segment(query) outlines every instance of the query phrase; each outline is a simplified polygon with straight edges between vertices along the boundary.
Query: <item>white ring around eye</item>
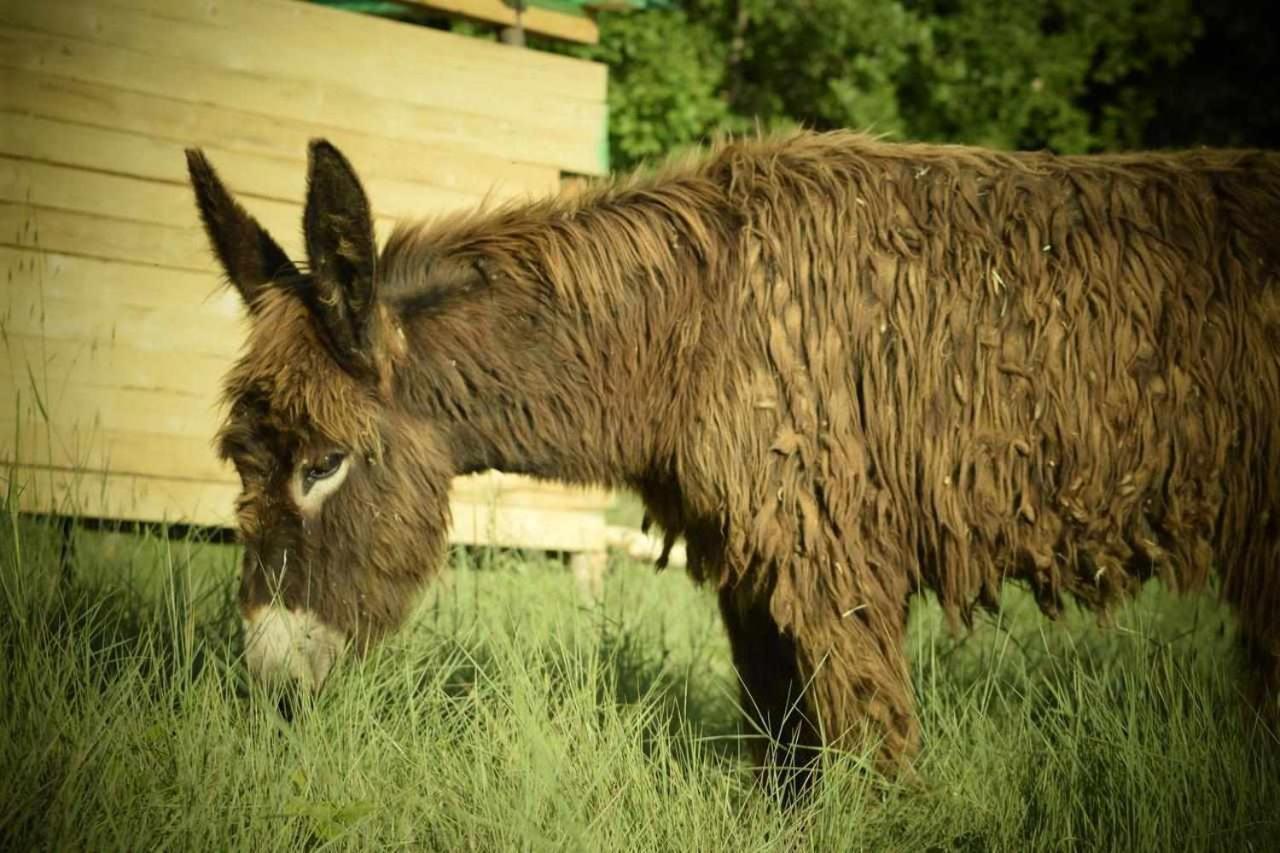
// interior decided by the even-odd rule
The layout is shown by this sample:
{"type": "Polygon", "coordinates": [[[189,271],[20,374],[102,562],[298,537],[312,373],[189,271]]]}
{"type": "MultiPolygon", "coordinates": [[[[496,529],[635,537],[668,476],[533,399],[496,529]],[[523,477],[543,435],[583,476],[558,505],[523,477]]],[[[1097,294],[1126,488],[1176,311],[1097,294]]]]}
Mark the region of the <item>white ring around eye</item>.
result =
{"type": "Polygon", "coordinates": [[[311,466],[307,460],[297,467],[290,483],[291,496],[301,512],[308,517],[318,514],[325,500],[341,486],[349,473],[352,457],[348,455],[343,458],[334,472],[327,477],[313,481],[308,489],[304,487],[306,480],[305,472],[311,466]]]}

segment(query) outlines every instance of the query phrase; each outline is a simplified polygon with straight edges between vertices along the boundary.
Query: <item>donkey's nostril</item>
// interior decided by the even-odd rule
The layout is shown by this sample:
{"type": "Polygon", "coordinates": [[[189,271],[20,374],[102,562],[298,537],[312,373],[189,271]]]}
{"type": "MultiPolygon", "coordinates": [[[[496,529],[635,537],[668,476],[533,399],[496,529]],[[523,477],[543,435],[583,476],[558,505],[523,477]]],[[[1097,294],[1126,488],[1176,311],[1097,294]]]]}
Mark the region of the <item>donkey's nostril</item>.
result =
{"type": "Polygon", "coordinates": [[[347,644],[344,633],[323,623],[315,613],[305,610],[290,610],[273,605],[252,611],[244,621],[246,662],[251,675],[262,681],[275,684],[292,683],[303,689],[318,691],[347,644]]]}

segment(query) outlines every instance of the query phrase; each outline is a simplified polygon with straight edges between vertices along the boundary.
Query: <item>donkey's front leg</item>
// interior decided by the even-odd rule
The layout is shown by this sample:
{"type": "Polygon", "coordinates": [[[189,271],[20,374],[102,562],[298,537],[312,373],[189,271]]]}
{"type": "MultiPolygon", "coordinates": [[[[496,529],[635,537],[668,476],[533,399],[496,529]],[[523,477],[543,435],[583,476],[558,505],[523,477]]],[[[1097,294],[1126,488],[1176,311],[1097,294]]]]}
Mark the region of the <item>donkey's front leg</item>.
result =
{"type": "Polygon", "coordinates": [[[806,613],[789,629],[795,638],[798,670],[805,680],[806,705],[826,747],[869,756],[880,771],[891,775],[903,769],[918,750],[919,732],[913,693],[905,652],[906,607],[902,602],[872,610],[873,605],[841,612],[806,613]]]}

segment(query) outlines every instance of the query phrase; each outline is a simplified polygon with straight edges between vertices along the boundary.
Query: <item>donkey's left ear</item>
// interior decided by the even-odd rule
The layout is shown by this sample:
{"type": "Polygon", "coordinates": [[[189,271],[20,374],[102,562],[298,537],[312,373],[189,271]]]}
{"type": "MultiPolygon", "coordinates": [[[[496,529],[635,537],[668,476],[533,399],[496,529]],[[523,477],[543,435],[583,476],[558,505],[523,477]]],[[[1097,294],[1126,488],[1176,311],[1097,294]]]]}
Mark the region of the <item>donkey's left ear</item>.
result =
{"type": "Polygon", "coordinates": [[[350,163],[333,145],[324,140],[313,140],[310,146],[307,194],[304,215],[304,233],[313,284],[312,292],[303,296],[338,361],[353,372],[364,373],[373,368],[369,329],[375,298],[376,247],[372,217],[367,197],[350,163]]]}
{"type": "Polygon", "coordinates": [[[297,279],[298,270],[267,232],[232,196],[200,149],[189,148],[185,151],[191,181],[200,215],[213,248],[229,280],[237,288],[250,312],[257,310],[260,296],[277,280],[297,279]]]}

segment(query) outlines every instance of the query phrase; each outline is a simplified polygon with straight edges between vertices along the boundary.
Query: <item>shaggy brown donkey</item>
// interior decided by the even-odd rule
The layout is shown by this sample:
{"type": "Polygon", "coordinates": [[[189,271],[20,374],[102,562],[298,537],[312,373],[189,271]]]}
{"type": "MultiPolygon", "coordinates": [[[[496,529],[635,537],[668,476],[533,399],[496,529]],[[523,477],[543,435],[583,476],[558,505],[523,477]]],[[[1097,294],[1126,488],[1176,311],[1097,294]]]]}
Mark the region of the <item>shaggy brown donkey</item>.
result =
{"type": "Polygon", "coordinates": [[[416,592],[442,561],[452,476],[489,468],[636,490],[665,531],[686,538],[691,574],[717,590],[745,694],[743,703],[782,745],[856,747],[873,742],[888,765],[909,754],[918,738],[902,637],[910,594],[931,588],[956,623],[994,601],[1005,578],[1026,582],[1050,615],[1067,594],[1102,607],[1154,575],[1175,589],[1197,588],[1216,569],[1273,710],[1280,670],[1280,155],[1242,150],[1075,158],[888,143],[841,131],[729,142],[699,158],[569,197],[401,226],[379,253],[366,197],[348,161],[325,141],[312,144],[304,222],[308,267],[298,268],[228,193],[200,152],[189,152],[190,173],[212,245],[254,320],[244,354],[225,383],[230,412],[219,445],[244,479],[239,518],[246,547],[241,592],[251,670],[319,686],[344,645],[363,650],[401,622],[416,592]]]}

